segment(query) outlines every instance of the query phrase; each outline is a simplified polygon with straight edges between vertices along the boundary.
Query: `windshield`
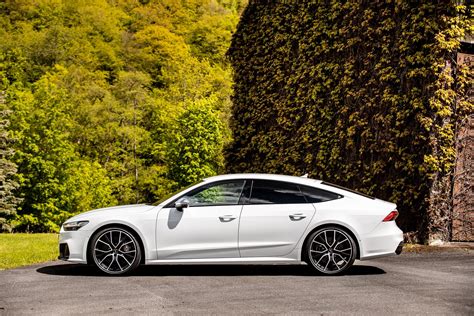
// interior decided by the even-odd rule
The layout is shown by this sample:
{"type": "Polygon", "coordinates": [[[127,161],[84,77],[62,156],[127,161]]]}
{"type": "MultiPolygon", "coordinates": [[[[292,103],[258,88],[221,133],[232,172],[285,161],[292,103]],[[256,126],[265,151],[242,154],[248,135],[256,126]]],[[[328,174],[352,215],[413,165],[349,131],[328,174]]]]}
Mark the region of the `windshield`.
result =
{"type": "Polygon", "coordinates": [[[201,180],[185,187],[184,187],[177,191],[172,193],[170,193],[166,195],[157,201],[151,204],[154,206],[156,206],[162,203],[173,196],[179,194],[179,193],[184,191],[197,184],[203,182],[202,180],[201,180]]]}

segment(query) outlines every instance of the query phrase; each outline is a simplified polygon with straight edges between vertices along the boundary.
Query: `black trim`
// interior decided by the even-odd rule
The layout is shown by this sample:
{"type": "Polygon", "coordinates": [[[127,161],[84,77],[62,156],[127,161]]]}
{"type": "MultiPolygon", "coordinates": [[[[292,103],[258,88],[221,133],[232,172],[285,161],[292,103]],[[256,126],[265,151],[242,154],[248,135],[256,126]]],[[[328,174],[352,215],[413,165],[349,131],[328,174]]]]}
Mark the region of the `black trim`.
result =
{"type": "Polygon", "coordinates": [[[67,243],[60,243],[59,246],[59,254],[58,259],[63,260],[68,260],[70,255],[68,245],[67,243]]]}
{"type": "Polygon", "coordinates": [[[300,193],[303,197],[306,202],[306,203],[310,203],[308,200],[307,196],[305,195],[301,189],[301,185],[300,184],[296,184],[298,189],[300,193]]]}
{"type": "Polygon", "coordinates": [[[239,199],[238,205],[245,205],[249,201],[253,184],[253,180],[249,179],[246,179],[244,185],[244,186],[239,199]]]}
{"type": "Polygon", "coordinates": [[[400,242],[397,248],[396,249],[395,253],[398,255],[400,255],[402,252],[404,243],[402,242],[404,241],[400,242]]]}
{"type": "Polygon", "coordinates": [[[353,190],[342,186],[331,183],[324,181],[320,183],[322,184],[333,187],[350,192],[356,194],[357,194],[364,197],[375,200],[375,197],[370,196],[366,194],[353,190]]]}

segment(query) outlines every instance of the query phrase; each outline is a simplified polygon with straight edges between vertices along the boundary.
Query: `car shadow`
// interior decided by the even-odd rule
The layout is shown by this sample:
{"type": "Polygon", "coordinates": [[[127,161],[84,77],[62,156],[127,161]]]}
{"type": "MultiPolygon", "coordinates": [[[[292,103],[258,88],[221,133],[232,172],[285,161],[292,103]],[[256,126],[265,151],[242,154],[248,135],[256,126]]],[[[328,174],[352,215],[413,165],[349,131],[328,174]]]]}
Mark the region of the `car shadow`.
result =
{"type": "MultiPolygon", "coordinates": [[[[279,276],[304,276],[323,277],[319,275],[313,273],[312,269],[305,265],[149,265],[147,266],[141,266],[130,276],[279,276]]],[[[40,267],[36,271],[43,274],[65,276],[65,275],[74,276],[105,276],[101,272],[97,271],[95,267],[81,264],[65,264],[61,263],[40,267]]],[[[354,265],[343,275],[347,276],[368,275],[376,275],[385,274],[386,272],[378,267],[362,265],[354,265]]]]}

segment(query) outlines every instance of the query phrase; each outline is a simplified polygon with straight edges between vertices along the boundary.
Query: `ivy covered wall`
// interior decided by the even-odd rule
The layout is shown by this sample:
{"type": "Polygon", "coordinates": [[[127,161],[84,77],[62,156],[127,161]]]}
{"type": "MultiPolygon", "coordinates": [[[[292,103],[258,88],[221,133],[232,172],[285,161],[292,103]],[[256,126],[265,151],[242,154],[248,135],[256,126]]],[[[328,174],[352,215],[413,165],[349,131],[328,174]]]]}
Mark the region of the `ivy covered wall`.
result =
{"type": "Polygon", "coordinates": [[[299,175],[306,173],[313,177],[343,185],[397,203],[401,215],[398,221],[405,231],[417,231],[422,239],[450,239],[450,225],[452,174],[455,157],[454,146],[457,122],[474,109],[466,96],[467,86],[472,83],[472,69],[456,66],[455,53],[460,44],[459,40],[472,28],[466,7],[454,1],[422,2],[392,1],[251,1],[242,16],[228,53],[234,68],[234,86],[232,128],[234,141],[227,151],[227,167],[229,172],[263,172],[299,175]]]}

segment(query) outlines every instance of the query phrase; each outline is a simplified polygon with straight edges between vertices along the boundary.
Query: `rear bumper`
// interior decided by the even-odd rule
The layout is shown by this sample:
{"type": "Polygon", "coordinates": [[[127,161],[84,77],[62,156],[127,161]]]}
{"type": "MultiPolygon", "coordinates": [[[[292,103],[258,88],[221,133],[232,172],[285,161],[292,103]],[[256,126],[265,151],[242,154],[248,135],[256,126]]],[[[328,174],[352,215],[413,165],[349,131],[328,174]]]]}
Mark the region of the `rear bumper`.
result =
{"type": "Polygon", "coordinates": [[[400,254],[403,246],[403,232],[398,227],[394,221],[389,222],[382,222],[370,233],[361,236],[360,248],[361,248],[360,260],[366,260],[381,257],[400,254]]]}

